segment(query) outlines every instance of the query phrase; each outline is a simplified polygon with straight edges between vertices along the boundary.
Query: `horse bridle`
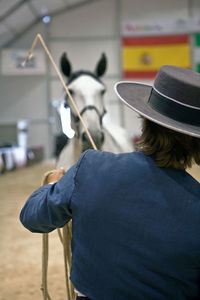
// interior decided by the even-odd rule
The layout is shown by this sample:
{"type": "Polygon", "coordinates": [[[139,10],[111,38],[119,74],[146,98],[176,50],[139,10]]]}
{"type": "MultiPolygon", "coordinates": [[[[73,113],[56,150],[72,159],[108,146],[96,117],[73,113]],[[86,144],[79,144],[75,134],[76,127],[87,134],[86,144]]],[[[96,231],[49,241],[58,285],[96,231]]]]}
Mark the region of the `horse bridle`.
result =
{"type": "MultiPolygon", "coordinates": [[[[102,115],[99,111],[94,105],[89,105],[85,106],[80,112],[80,114],[82,117],[84,113],[89,110],[95,110],[99,118],[99,122],[101,126],[101,129],[103,124],[103,119],[104,115],[108,112],[107,111],[104,106],[103,109],[102,115]]],[[[77,132],[77,136],[79,139],[80,133],[79,127],[80,125],[80,120],[78,116],[76,115],[71,111],[71,115],[74,121],[75,126],[76,126],[77,132]]]]}

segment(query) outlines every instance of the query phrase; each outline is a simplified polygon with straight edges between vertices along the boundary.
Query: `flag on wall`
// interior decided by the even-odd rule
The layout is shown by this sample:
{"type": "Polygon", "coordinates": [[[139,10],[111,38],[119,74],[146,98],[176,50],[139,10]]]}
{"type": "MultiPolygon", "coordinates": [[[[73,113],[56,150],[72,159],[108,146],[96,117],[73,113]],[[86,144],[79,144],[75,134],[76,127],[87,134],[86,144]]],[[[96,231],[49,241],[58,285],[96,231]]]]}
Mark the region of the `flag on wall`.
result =
{"type": "Polygon", "coordinates": [[[159,36],[137,37],[124,37],[122,42],[123,46],[122,54],[123,58],[123,72],[125,78],[154,78],[158,70],[161,66],[165,64],[174,65],[182,67],[189,68],[191,64],[190,54],[189,35],[187,34],[185,35],[177,35],[159,36]]]}
{"type": "Polygon", "coordinates": [[[200,73],[200,33],[196,33],[195,35],[194,33],[194,45],[193,54],[194,70],[199,73],[200,73]]]}

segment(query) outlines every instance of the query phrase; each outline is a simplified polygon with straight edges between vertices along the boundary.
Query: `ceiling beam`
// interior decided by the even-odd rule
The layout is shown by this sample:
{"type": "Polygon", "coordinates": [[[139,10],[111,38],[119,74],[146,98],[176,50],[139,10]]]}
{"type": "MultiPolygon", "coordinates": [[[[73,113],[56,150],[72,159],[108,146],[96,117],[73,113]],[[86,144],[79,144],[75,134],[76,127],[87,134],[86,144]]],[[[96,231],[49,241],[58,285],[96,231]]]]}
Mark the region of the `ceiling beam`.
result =
{"type": "MultiPolygon", "coordinates": [[[[10,47],[17,41],[21,38],[30,30],[36,25],[40,22],[41,22],[44,15],[43,15],[37,18],[31,23],[27,26],[19,33],[17,33],[14,37],[4,44],[3,43],[2,48],[8,48],[10,47]]],[[[59,9],[48,14],[51,17],[53,17],[66,12],[74,10],[89,4],[100,1],[102,0],[84,0],[86,1],[75,3],[77,4],[69,4],[61,9],[59,9]]],[[[25,2],[30,0],[24,0],[20,2],[25,2]]]]}
{"type": "Polygon", "coordinates": [[[65,12],[77,9],[77,8],[82,7],[95,2],[101,1],[103,0],[87,0],[73,4],[69,4],[63,8],[56,10],[49,14],[51,17],[56,16],[65,12]]]}
{"type": "Polygon", "coordinates": [[[34,15],[37,19],[38,15],[40,15],[36,8],[35,7],[32,3],[32,2],[29,1],[27,4],[33,15],[34,15]]]}
{"type": "Polygon", "coordinates": [[[15,4],[3,14],[0,18],[0,23],[4,21],[5,21],[5,19],[11,15],[22,6],[26,3],[30,1],[31,0],[22,0],[20,1],[15,4]]]}
{"type": "Polygon", "coordinates": [[[41,18],[38,18],[36,19],[27,26],[20,32],[14,35],[15,36],[1,46],[1,48],[8,48],[10,47],[17,41],[25,35],[30,30],[41,21],[41,18]]]}

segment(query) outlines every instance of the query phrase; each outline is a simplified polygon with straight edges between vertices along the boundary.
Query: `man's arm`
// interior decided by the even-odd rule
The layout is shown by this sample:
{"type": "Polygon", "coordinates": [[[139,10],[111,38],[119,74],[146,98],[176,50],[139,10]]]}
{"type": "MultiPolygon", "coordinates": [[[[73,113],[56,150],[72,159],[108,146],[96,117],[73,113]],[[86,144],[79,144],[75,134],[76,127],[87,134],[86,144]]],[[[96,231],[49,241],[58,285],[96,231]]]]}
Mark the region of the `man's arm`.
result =
{"type": "Polygon", "coordinates": [[[52,184],[47,184],[34,192],[29,198],[25,204],[20,214],[20,220],[24,226],[32,232],[36,232],[40,233],[49,232],[57,228],[62,227],[70,220],[72,216],[71,207],[71,197],[75,186],[74,181],[76,170],[76,165],[75,165],[64,174],[64,170],[62,169],[52,172],[48,175],[46,182],[48,183],[55,182],[52,184]]]}

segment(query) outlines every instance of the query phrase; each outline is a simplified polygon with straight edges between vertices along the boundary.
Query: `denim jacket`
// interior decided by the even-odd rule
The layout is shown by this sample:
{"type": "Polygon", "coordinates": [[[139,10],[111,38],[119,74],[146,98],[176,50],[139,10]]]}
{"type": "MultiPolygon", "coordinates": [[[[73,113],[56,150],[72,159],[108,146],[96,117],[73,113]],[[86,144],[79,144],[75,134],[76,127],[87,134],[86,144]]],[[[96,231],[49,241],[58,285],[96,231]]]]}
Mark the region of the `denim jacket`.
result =
{"type": "Polygon", "coordinates": [[[185,171],[168,168],[161,168],[157,167],[153,158],[141,152],[118,154],[92,150],[88,150],[82,154],[79,160],[57,183],[40,188],[30,196],[20,214],[20,219],[24,226],[33,232],[45,233],[63,226],[72,218],[73,230],[71,279],[76,289],[93,300],[171,300],[200,299],[200,184],[185,171]]]}

